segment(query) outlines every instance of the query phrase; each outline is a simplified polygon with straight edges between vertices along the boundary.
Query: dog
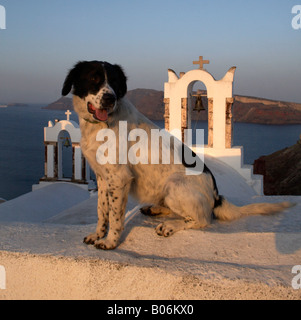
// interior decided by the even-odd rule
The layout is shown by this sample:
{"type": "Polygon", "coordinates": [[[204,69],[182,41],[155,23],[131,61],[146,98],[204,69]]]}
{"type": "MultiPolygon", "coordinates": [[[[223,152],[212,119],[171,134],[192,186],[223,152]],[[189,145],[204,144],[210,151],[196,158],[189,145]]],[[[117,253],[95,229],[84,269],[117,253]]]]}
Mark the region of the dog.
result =
{"type": "MultiPolygon", "coordinates": [[[[78,115],[81,132],[81,148],[83,153],[96,175],[98,188],[98,220],[96,231],[84,238],[84,243],[93,245],[99,249],[109,250],[117,247],[123,230],[126,206],[129,193],[142,203],[148,203],[152,205],[141,209],[142,213],[154,216],[161,214],[174,214],[179,218],[160,223],[156,229],[158,235],[168,237],[180,230],[204,228],[210,224],[213,216],[218,219],[229,221],[237,219],[243,216],[255,214],[272,214],[293,206],[290,202],[252,204],[241,207],[235,206],[219,194],[215,178],[207,166],[203,163],[203,173],[194,175],[186,175],[186,169],[190,166],[183,159],[182,163],[173,162],[175,151],[182,151],[187,147],[182,144],[170,143],[169,147],[171,160],[169,165],[162,163],[162,152],[159,164],[151,164],[151,161],[144,163],[130,163],[125,161],[100,164],[97,159],[98,149],[108,142],[98,138],[103,129],[112,131],[115,135],[116,148],[114,153],[119,160],[120,148],[124,148],[124,142],[119,134],[120,122],[126,123],[126,138],[131,130],[143,129],[150,139],[152,130],[159,129],[156,125],[139,112],[125,96],[127,91],[127,78],[121,66],[101,61],[80,61],[69,71],[63,85],[62,95],[66,96],[72,91],[74,108],[78,115]]],[[[128,152],[133,145],[133,141],[126,147],[128,152]]],[[[148,148],[150,152],[151,141],[147,141],[148,148]]],[[[191,151],[194,158],[201,161],[195,154],[191,151]]]]}

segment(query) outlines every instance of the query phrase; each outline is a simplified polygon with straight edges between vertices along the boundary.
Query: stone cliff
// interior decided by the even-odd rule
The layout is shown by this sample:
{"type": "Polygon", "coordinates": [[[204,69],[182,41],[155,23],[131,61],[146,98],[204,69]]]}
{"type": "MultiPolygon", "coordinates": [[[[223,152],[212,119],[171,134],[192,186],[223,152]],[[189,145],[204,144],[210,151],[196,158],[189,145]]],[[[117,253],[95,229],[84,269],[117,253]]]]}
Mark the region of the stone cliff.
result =
{"type": "Polygon", "coordinates": [[[264,189],[264,195],[301,195],[301,134],[300,138],[295,145],[276,152],[270,155],[264,156],[261,157],[254,162],[254,174],[259,174],[263,175],[264,189]]]}

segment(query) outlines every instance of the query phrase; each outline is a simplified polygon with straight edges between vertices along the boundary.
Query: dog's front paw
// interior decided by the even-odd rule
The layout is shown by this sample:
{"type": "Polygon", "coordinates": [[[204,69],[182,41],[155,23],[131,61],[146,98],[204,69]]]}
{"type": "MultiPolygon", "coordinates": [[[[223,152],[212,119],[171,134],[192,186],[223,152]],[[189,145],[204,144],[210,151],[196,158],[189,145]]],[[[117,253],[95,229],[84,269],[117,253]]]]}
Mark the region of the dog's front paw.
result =
{"type": "Polygon", "coordinates": [[[159,224],[156,228],[156,233],[160,236],[168,237],[172,235],[175,232],[172,226],[168,226],[166,223],[163,223],[159,224]]]}
{"type": "Polygon", "coordinates": [[[100,237],[98,233],[93,233],[84,238],[83,242],[89,245],[93,245],[96,241],[100,239],[100,237]]]}
{"type": "Polygon", "coordinates": [[[107,239],[101,239],[103,240],[99,240],[95,241],[94,246],[98,249],[107,250],[111,250],[116,248],[117,246],[117,240],[115,241],[111,241],[107,239]]]}

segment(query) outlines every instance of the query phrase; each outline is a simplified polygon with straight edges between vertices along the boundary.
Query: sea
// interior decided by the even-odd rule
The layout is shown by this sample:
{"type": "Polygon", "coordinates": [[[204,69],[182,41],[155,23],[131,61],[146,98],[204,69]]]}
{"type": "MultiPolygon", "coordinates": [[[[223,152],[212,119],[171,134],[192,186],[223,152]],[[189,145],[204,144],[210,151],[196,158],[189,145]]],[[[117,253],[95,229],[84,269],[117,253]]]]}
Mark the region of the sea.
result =
{"type": "MultiPolygon", "coordinates": [[[[48,127],[48,121],[61,120],[66,119],[65,111],[42,109],[46,105],[38,104],[33,105],[21,106],[12,106],[5,108],[0,108],[0,198],[7,200],[13,199],[32,190],[32,185],[39,183],[39,179],[44,176],[44,127],[48,127]]],[[[267,155],[284,148],[291,146],[297,142],[301,133],[301,125],[268,125],[241,123],[234,123],[233,134],[233,146],[244,146],[244,164],[253,164],[254,160],[263,155],[267,155]]],[[[205,145],[207,140],[207,122],[192,122],[192,129],[204,129],[205,133],[205,145]]],[[[77,115],[73,111],[70,119],[78,122],[77,115]]],[[[154,121],[159,127],[164,128],[164,121],[154,121]]]]}

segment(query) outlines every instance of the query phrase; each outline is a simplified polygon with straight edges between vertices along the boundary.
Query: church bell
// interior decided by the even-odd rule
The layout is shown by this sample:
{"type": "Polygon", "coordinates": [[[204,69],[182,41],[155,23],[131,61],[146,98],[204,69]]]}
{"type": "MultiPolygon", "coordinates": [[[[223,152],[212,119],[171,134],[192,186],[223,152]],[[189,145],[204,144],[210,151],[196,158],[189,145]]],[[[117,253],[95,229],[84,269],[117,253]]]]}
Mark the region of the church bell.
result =
{"type": "Polygon", "coordinates": [[[66,139],[65,137],[65,141],[63,146],[67,148],[71,146],[68,136],[66,139]]]}
{"type": "Polygon", "coordinates": [[[202,98],[202,96],[201,95],[197,95],[196,97],[196,101],[195,106],[193,110],[194,111],[201,112],[199,111],[204,111],[205,109],[203,105],[202,98]]]}

